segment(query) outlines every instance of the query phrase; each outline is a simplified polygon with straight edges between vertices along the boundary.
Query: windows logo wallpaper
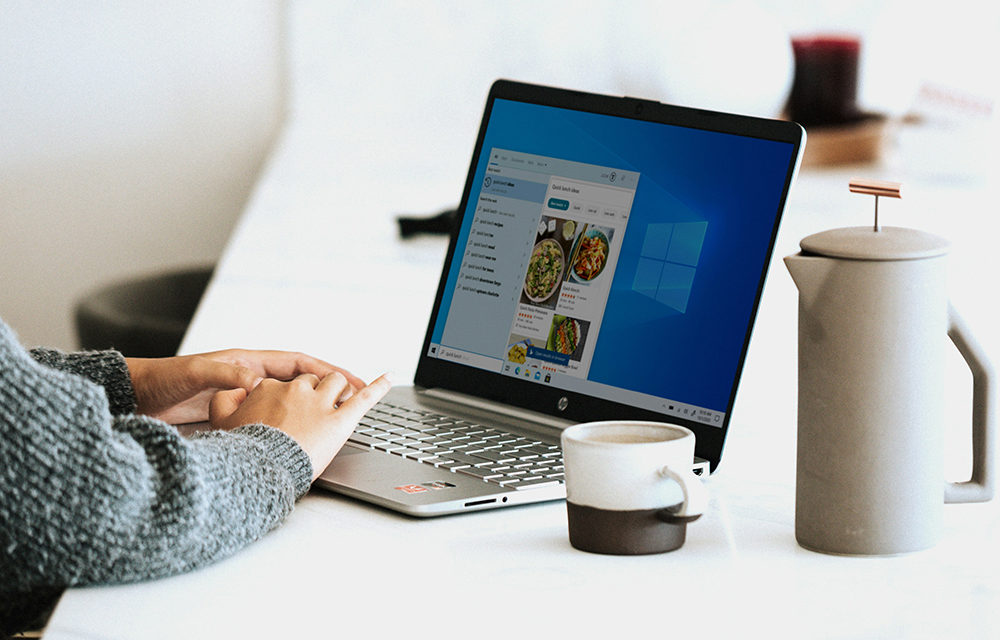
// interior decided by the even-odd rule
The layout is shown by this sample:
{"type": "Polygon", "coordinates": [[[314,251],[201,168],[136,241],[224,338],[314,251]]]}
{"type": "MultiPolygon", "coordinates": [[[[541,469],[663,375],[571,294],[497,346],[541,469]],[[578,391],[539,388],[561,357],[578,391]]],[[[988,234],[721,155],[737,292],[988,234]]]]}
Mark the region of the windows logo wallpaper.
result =
{"type": "Polygon", "coordinates": [[[647,225],[645,235],[632,286],[632,290],[657,301],[681,313],[686,311],[708,225],[706,221],[680,223],[652,223],[647,225]]]}

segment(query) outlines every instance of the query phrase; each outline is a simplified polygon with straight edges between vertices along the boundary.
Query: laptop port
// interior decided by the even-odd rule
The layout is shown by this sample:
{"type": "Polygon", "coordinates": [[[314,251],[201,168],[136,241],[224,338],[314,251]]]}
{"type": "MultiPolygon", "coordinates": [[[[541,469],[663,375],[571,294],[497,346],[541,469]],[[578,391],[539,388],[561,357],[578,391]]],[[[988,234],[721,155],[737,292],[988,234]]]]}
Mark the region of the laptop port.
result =
{"type": "Polygon", "coordinates": [[[472,507],[477,506],[494,503],[498,500],[494,497],[493,499],[489,499],[465,503],[464,507],[472,507]]]}

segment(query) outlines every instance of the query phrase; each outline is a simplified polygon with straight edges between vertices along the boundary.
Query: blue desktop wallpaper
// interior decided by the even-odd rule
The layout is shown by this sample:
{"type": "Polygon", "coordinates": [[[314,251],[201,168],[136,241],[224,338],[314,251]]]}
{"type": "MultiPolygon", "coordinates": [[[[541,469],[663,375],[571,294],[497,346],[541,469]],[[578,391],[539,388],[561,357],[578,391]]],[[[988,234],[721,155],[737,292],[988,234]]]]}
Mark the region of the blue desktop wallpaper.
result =
{"type": "MultiPolygon", "coordinates": [[[[727,410],[763,265],[768,257],[770,240],[794,146],[790,144],[496,99],[482,149],[499,148],[636,171],[641,174],[588,379],[719,411],[727,410]]],[[[487,162],[481,157],[471,193],[479,193],[487,162]]],[[[448,308],[458,269],[452,267],[442,309],[448,308]]],[[[473,215],[467,213],[457,246],[464,247],[473,215]]],[[[445,318],[439,316],[435,333],[439,337],[445,318]]]]}

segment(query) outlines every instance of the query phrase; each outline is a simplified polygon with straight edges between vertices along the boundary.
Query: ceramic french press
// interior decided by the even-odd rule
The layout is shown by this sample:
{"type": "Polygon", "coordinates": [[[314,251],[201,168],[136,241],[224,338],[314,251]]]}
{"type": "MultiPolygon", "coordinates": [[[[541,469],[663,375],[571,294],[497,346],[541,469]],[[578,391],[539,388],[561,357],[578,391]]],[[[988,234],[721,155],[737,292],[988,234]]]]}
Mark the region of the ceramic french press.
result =
{"type": "Polygon", "coordinates": [[[875,226],[827,230],[801,240],[801,251],[784,259],[799,292],[799,370],[795,532],[798,543],[811,550],[844,555],[885,555],[916,551],[934,546],[942,535],[944,502],[971,502],[991,500],[994,489],[994,445],[997,397],[994,371],[986,355],[949,302],[946,291],[946,254],[950,245],[944,238],[916,230],[878,225],[878,196],[900,197],[899,183],[854,179],[850,191],[876,196],[875,226]],[[945,367],[947,334],[973,372],[973,473],[969,482],[947,483],[944,478],[945,367]]]}

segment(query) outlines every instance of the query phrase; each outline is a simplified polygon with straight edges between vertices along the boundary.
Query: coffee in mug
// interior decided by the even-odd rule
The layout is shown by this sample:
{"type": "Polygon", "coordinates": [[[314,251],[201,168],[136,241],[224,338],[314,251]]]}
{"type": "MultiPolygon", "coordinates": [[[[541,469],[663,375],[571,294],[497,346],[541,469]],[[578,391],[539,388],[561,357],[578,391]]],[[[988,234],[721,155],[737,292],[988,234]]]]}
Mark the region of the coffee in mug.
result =
{"type": "Polygon", "coordinates": [[[578,424],[564,430],[561,438],[564,458],[570,543],[577,549],[603,554],[632,555],[659,553],[678,549],[685,541],[687,524],[700,516],[707,504],[707,491],[692,471],[695,440],[693,432],[681,426],[652,422],[609,421],[578,424]]]}

